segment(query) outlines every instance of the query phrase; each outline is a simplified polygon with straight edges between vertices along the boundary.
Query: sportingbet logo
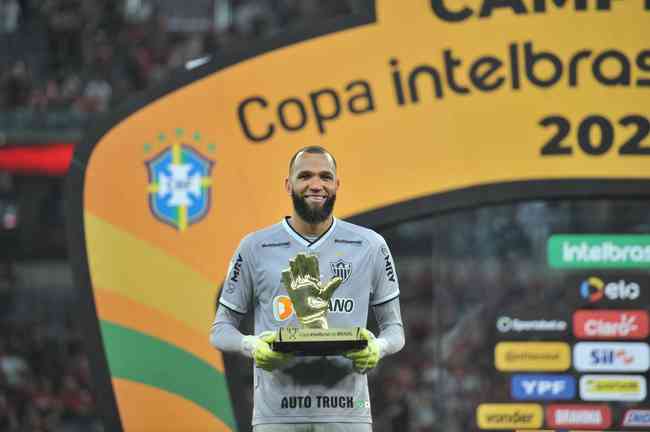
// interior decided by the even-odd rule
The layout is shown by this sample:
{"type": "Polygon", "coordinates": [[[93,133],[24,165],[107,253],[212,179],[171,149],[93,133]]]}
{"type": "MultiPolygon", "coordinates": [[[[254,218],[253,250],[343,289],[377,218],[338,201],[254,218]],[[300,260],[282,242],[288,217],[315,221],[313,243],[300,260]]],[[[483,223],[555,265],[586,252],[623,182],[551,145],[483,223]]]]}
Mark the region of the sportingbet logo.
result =
{"type": "Polygon", "coordinates": [[[597,339],[601,338],[636,339],[642,339],[647,337],[649,333],[649,316],[647,311],[643,310],[579,310],[574,313],[573,322],[573,327],[574,335],[579,338],[590,338],[597,339]]]}
{"type": "Polygon", "coordinates": [[[650,409],[630,409],[625,412],[622,424],[623,427],[650,427],[650,409]]]}
{"type": "Polygon", "coordinates": [[[628,342],[606,342],[598,343],[580,342],[574,345],[573,358],[575,369],[579,371],[601,371],[644,372],[648,370],[650,366],[650,351],[647,343],[628,342]]]}
{"type": "Polygon", "coordinates": [[[612,301],[621,300],[637,300],[640,296],[640,285],[635,282],[628,282],[623,279],[616,281],[605,283],[601,278],[595,277],[589,277],[580,283],[580,294],[582,298],[587,300],[592,303],[597,302],[604,298],[612,301]]]}
{"type": "Polygon", "coordinates": [[[576,394],[576,383],[575,378],[569,375],[535,374],[514,374],[511,379],[511,395],[513,399],[520,400],[564,400],[573,399],[576,394]]]}
{"type": "Polygon", "coordinates": [[[650,268],[650,235],[554,235],[549,238],[547,252],[549,265],[554,268],[650,268]]]}

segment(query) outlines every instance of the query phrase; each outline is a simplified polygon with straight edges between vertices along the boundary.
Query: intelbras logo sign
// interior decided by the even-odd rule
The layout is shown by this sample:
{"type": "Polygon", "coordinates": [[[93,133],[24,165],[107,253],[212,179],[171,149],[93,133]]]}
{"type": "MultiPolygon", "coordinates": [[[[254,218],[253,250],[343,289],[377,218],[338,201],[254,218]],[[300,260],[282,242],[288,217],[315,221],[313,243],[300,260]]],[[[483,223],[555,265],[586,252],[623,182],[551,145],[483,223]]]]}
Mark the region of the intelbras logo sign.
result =
{"type": "Polygon", "coordinates": [[[650,268],[650,235],[554,235],[549,238],[547,248],[548,265],[553,268],[650,268]]]}

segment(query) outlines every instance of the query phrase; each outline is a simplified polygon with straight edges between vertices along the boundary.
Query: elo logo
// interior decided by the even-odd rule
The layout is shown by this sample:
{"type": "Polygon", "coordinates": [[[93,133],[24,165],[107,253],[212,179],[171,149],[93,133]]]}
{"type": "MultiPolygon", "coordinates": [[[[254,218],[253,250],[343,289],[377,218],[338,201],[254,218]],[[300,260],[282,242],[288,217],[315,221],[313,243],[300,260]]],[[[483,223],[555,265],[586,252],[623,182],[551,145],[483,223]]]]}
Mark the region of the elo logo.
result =
{"type": "Polygon", "coordinates": [[[561,374],[514,374],[511,379],[511,395],[513,399],[520,400],[564,400],[573,399],[576,394],[576,382],[575,378],[569,375],[561,374]]]}
{"type": "Polygon", "coordinates": [[[592,303],[597,302],[604,298],[611,300],[637,300],[640,296],[640,285],[635,282],[628,282],[623,279],[617,281],[605,283],[601,278],[591,276],[580,284],[580,293],[581,297],[588,300],[592,303]]]}

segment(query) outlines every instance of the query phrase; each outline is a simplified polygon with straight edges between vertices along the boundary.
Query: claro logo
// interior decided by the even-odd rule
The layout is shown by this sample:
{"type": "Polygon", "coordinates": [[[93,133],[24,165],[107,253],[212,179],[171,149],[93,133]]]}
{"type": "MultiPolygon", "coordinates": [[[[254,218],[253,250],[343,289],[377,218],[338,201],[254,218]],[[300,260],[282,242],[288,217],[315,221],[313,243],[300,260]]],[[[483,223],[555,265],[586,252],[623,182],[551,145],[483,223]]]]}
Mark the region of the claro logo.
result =
{"type": "Polygon", "coordinates": [[[564,371],[569,368],[571,360],[571,351],[569,345],[563,342],[499,342],[495,348],[495,365],[498,370],[503,371],[564,371]]]}
{"type": "Polygon", "coordinates": [[[630,301],[638,299],[641,293],[641,289],[639,284],[635,282],[631,282],[621,279],[617,281],[605,282],[601,278],[592,276],[580,283],[580,293],[581,297],[588,300],[589,302],[594,303],[604,299],[615,301],[630,301]]]}
{"type": "Polygon", "coordinates": [[[647,311],[643,310],[579,310],[574,313],[573,322],[573,327],[574,335],[579,338],[590,338],[597,339],[601,338],[636,339],[643,339],[647,337],[649,333],[649,316],[647,311]]]}
{"type": "Polygon", "coordinates": [[[476,418],[479,429],[510,429],[523,428],[530,429],[541,428],[543,421],[543,410],[541,405],[537,404],[511,404],[507,403],[499,404],[480,404],[477,408],[476,418]]]}

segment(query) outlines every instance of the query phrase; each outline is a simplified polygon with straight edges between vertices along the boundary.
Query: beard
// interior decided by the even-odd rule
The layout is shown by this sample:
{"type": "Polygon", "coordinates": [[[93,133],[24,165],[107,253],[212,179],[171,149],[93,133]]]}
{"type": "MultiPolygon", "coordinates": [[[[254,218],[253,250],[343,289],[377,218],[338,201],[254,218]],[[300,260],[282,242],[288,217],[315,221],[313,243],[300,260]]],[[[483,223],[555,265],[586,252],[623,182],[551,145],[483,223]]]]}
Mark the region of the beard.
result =
{"type": "Polygon", "coordinates": [[[325,200],[322,206],[316,206],[312,207],[307,203],[306,199],[293,192],[292,195],[293,205],[296,212],[303,220],[309,224],[314,224],[321,223],[327,220],[332,213],[336,199],[336,195],[332,195],[325,200]]]}

